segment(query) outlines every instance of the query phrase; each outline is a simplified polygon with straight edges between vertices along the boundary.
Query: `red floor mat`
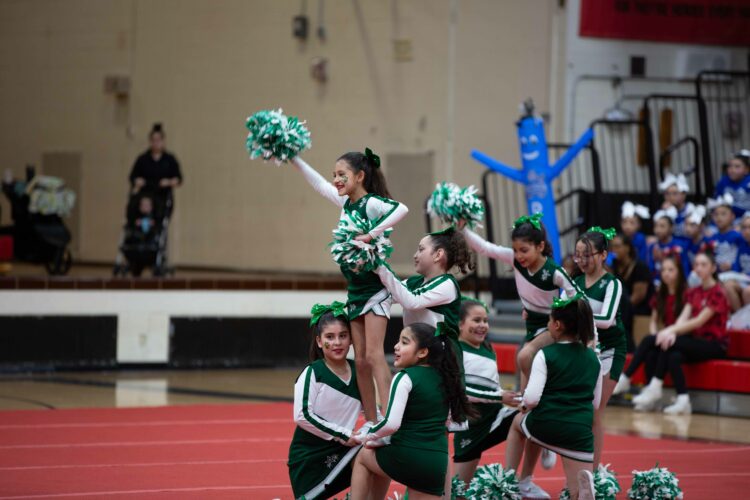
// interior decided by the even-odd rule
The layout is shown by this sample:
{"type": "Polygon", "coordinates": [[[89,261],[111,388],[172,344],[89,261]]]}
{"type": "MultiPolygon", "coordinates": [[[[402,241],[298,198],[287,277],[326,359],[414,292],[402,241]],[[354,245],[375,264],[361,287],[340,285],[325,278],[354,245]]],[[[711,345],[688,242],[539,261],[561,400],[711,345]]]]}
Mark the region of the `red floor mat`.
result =
{"type": "MultiPolygon", "coordinates": [[[[285,463],[288,445],[293,429],[290,403],[273,404],[190,406],[129,409],[100,409],[0,412],[0,499],[19,498],[89,498],[230,499],[235,498],[290,499],[291,495],[285,463]]],[[[742,498],[750,480],[750,446],[705,442],[670,440],[608,435],[605,444],[605,459],[618,474],[623,489],[629,488],[632,469],[648,469],[658,462],[676,473],[688,499],[742,498]]],[[[536,481],[551,493],[559,491],[564,481],[560,463],[551,471],[539,471],[536,481]]],[[[483,462],[502,462],[504,448],[503,444],[484,456],[483,462]]]]}

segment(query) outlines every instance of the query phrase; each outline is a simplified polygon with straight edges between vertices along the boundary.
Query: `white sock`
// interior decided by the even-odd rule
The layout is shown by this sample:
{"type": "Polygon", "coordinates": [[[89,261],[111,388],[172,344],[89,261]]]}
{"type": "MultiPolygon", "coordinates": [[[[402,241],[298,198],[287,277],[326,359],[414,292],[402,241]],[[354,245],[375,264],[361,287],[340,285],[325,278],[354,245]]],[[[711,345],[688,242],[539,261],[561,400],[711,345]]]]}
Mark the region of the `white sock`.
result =
{"type": "Polygon", "coordinates": [[[663,385],[663,380],[659,379],[655,377],[652,377],[651,381],[649,383],[649,388],[661,390],[663,385]]]}
{"type": "Polygon", "coordinates": [[[676,397],[675,404],[689,404],[690,402],[689,395],[687,394],[678,394],[676,397]]]}

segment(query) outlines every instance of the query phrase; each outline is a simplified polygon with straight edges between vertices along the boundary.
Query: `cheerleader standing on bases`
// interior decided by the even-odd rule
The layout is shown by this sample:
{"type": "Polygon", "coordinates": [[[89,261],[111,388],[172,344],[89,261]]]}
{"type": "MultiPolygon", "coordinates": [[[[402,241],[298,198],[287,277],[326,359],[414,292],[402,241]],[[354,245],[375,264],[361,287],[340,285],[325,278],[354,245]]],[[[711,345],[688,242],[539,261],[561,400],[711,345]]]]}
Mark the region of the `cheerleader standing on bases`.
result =
{"type": "Polygon", "coordinates": [[[569,491],[573,500],[594,500],[594,489],[592,473],[594,438],[592,431],[593,411],[599,406],[602,380],[600,363],[594,351],[586,346],[595,336],[591,309],[587,300],[579,293],[569,300],[555,299],[550,316],[548,328],[554,343],[543,348],[535,356],[528,384],[520,408],[522,413],[516,416],[508,436],[506,452],[506,467],[517,470],[526,439],[537,443],[561,455],[569,491]]]}
{"type": "Polygon", "coordinates": [[[602,366],[602,379],[601,404],[594,413],[593,431],[595,439],[594,466],[598,467],[602,451],[604,435],[602,421],[604,411],[623,370],[627,348],[627,340],[621,318],[620,305],[622,294],[622,283],[604,268],[609,242],[616,234],[613,228],[604,230],[598,227],[592,227],[578,239],[575,249],[575,259],[578,266],[583,273],[575,278],[576,283],[590,303],[598,337],[599,358],[602,366]]]}
{"type": "Polygon", "coordinates": [[[436,499],[443,495],[448,459],[448,442],[445,428],[449,413],[457,421],[473,415],[465,394],[452,344],[444,334],[437,336],[435,327],[422,323],[415,323],[404,328],[395,347],[395,367],[400,370],[393,380],[385,418],[365,434],[357,434],[357,439],[367,444],[357,457],[352,477],[352,499],[384,499],[391,479],[408,486],[410,500],[436,499]],[[391,436],[390,444],[382,446],[382,437],[391,436]]]}
{"type": "MultiPolygon", "coordinates": [[[[355,273],[341,266],[341,270],[347,281],[348,298],[347,305],[358,372],[358,381],[367,420],[373,422],[377,420],[374,377],[383,410],[387,401],[391,374],[385,358],[383,347],[387,322],[390,316],[391,299],[387,290],[383,288],[379,278],[372,272],[355,273]]],[[[376,224],[368,233],[356,238],[368,242],[396,224],[408,213],[407,206],[391,199],[381,170],[379,157],[367,148],[365,153],[355,152],[346,153],[339,158],[334,167],[332,184],[330,183],[298,156],[291,161],[316,191],[342,209],[341,219],[354,212],[376,224]]]]}
{"type": "Polygon", "coordinates": [[[289,451],[288,465],[290,478],[295,497],[311,500],[317,498],[327,498],[349,487],[354,458],[361,447],[352,438],[353,430],[362,409],[354,363],[346,359],[351,340],[345,304],[335,302],[329,306],[317,305],[313,307],[311,324],[313,333],[310,355],[314,361],[303,370],[295,383],[294,400],[294,420],[297,425],[289,451]]]}

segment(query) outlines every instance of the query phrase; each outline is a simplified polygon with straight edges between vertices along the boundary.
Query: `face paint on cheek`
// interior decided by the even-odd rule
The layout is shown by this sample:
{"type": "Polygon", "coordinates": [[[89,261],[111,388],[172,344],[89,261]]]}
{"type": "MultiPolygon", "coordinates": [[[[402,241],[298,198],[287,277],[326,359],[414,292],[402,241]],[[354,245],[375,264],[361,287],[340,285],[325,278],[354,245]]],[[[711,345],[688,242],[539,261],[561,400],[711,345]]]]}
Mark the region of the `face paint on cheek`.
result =
{"type": "Polygon", "coordinates": [[[330,347],[330,343],[326,341],[325,343],[324,341],[324,347],[325,349],[329,349],[330,347]]]}
{"type": "Polygon", "coordinates": [[[344,184],[348,183],[349,177],[345,175],[343,175],[341,176],[341,180],[344,184]]]}

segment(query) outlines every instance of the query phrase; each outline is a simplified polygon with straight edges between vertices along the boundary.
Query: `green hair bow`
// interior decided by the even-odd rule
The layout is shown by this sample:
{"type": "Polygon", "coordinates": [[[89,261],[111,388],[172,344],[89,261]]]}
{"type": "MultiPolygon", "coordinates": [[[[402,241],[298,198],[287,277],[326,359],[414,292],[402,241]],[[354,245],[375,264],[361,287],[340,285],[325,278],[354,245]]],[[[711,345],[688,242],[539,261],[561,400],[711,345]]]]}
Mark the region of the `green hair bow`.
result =
{"type": "Polygon", "coordinates": [[[607,241],[611,241],[616,235],[616,229],[612,228],[604,229],[599,226],[594,226],[589,228],[588,232],[596,232],[600,233],[604,236],[607,241]]]}
{"type": "Polygon", "coordinates": [[[529,223],[538,230],[541,230],[541,222],[543,215],[540,211],[532,215],[525,215],[520,217],[515,221],[513,225],[513,229],[525,223],[529,223]]]}
{"type": "Polygon", "coordinates": [[[488,306],[485,302],[480,299],[472,297],[464,296],[462,294],[461,299],[462,302],[467,301],[473,302],[477,303],[483,307],[484,307],[485,311],[489,312],[489,310],[488,306]]]}
{"type": "Polygon", "coordinates": [[[373,152],[369,147],[365,147],[365,156],[376,168],[380,168],[381,164],[381,161],[379,156],[373,153],[373,152]]]}
{"type": "Polygon", "coordinates": [[[552,309],[558,309],[566,307],[571,304],[579,300],[584,298],[584,296],[581,292],[577,292],[574,296],[568,299],[561,299],[557,297],[553,298],[552,309]]]}
{"type": "Polygon", "coordinates": [[[338,317],[342,316],[348,319],[348,315],[346,309],[346,304],[338,301],[333,301],[330,305],[318,304],[314,305],[311,310],[311,316],[310,325],[311,327],[317,324],[322,316],[327,313],[332,313],[334,317],[338,317]]]}
{"type": "Polygon", "coordinates": [[[441,236],[443,235],[448,236],[453,235],[456,231],[456,227],[452,225],[448,227],[441,230],[436,231],[428,233],[429,236],[441,236]]]}

